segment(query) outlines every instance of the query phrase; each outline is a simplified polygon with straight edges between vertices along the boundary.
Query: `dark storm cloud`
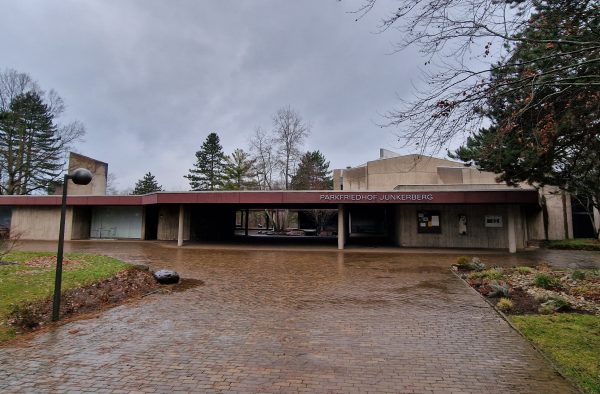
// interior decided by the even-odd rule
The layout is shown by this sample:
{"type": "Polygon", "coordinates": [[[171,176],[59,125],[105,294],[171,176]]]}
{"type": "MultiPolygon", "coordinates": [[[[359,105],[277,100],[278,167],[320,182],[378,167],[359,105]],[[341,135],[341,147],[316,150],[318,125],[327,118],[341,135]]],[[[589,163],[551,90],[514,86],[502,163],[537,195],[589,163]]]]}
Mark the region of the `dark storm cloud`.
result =
{"type": "Polygon", "coordinates": [[[13,68],[30,74],[45,88],[55,88],[69,105],[65,118],[81,120],[87,126],[87,135],[77,151],[109,163],[109,170],[117,174],[120,189],[130,186],[147,171],[152,171],[163,185],[171,189],[188,189],[183,177],[194,161],[194,154],[210,131],[217,131],[227,153],[239,147],[246,148],[248,139],[256,127],[271,129],[271,115],[280,107],[290,105],[312,124],[312,133],[306,144],[306,149],[320,149],[336,168],[359,164],[377,156],[379,147],[394,148],[393,130],[378,128],[375,123],[383,121],[379,115],[397,104],[396,94],[409,97],[411,76],[416,79],[419,56],[409,52],[389,56],[396,31],[373,35],[382,12],[390,11],[395,2],[389,2],[358,23],[348,11],[358,8],[360,1],[313,0],[309,1],[105,1],[31,1],[16,0],[1,2],[0,10],[4,16],[0,31],[4,41],[0,68],[13,68]]]}

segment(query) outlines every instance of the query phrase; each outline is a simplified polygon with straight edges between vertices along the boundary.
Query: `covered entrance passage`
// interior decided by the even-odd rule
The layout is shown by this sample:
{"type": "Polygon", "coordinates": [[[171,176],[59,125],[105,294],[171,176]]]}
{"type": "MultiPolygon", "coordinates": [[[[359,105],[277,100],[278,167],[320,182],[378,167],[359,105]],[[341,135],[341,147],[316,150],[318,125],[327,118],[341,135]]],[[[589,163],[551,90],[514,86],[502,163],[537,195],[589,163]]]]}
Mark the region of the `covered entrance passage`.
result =
{"type": "MultiPolygon", "coordinates": [[[[527,217],[539,213],[537,192],[526,190],[503,191],[492,190],[474,192],[369,192],[239,192],[203,193],[196,196],[220,202],[165,204],[165,212],[171,212],[170,218],[159,218],[159,229],[170,222],[172,230],[158,233],[169,233],[178,236],[167,239],[177,239],[179,246],[189,240],[198,242],[209,241],[235,241],[236,237],[251,237],[255,235],[279,237],[289,233],[291,240],[293,236],[310,236],[314,230],[300,227],[300,212],[317,211],[332,212],[323,231],[329,237],[336,236],[338,249],[344,249],[347,244],[385,244],[406,247],[450,247],[507,249],[512,252],[524,247],[528,239],[527,217]],[[282,211],[295,217],[294,226],[285,228],[278,233],[272,226],[273,221],[277,221],[282,211]],[[259,227],[256,218],[251,220],[251,214],[258,215],[262,212],[265,218],[259,227]],[[224,202],[237,193],[237,202],[224,202]],[[256,227],[249,226],[253,220],[256,227]]],[[[182,194],[181,200],[190,199],[182,194]]]]}
{"type": "MultiPolygon", "coordinates": [[[[294,217],[294,226],[280,226],[278,235],[303,236],[310,238],[317,233],[332,240],[337,239],[337,248],[342,249],[353,242],[384,243],[406,247],[431,247],[504,248],[513,252],[525,246],[536,222],[543,220],[536,190],[489,189],[483,190],[440,191],[434,190],[378,192],[306,191],[238,191],[174,193],[162,192],[139,196],[74,196],[68,198],[66,239],[107,238],[125,238],[173,240],[181,247],[186,241],[201,242],[230,241],[251,236],[250,217],[251,212],[263,212],[268,215],[262,229],[256,224],[255,232],[268,231],[281,212],[294,217]],[[311,225],[306,224],[310,215],[318,217],[311,225]]],[[[60,198],[53,196],[2,196],[0,205],[11,207],[11,229],[24,235],[22,239],[53,239],[47,228],[58,228],[60,198]]]]}

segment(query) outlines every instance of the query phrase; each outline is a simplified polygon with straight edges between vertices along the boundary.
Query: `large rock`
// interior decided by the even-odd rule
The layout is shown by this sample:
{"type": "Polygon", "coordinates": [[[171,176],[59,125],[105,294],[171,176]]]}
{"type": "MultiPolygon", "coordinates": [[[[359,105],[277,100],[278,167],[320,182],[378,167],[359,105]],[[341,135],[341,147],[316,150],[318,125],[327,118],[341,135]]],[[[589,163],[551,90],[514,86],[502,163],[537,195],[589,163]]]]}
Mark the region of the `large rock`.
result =
{"type": "Polygon", "coordinates": [[[165,269],[161,269],[161,270],[154,272],[153,276],[157,281],[158,283],[163,284],[171,284],[178,283],[180,279],[179,275],[176,271],[172,270],[165,269]]]}

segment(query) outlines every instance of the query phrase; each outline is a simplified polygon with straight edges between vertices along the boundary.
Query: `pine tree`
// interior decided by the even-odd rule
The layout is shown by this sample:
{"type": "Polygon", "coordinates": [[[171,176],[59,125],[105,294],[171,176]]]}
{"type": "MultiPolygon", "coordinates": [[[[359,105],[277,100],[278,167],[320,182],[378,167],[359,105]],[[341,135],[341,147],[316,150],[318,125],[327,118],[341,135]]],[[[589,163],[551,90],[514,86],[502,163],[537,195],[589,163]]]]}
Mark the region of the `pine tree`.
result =
{"type": "Polygon", "coordinates": [[[254,166],[255,160],[251,159],[248,153],[247,153],[242,149],[236,149],[231,155],[226,157],[226,165],[224,169],[225,177],[225,182],[223,188],[227,190],[253,189],[258,186],[256,181],[251,179],[257,175],[254,166]]]}
{"type": "Polygon", "coordinates": [[[61,175],[64,164],[63,149],[64,145],[59,134],[51,109],[43,101],[39,94],[31,91],[13,98],[8,111],[0,113],[0,162],[3,169],[2,180],[0,187],[3,194],[28,194],[40,190],[44,190],[61,175]]]}
{"type": "Polygon", "coordinates": [[[216,133],[210,133],[203,144],[200,151],[196,152],[197,161],[192,169],[189,170],[189,174],[184,177],[190,181],[191,190],[196,191],[220,189],[223,185],[224,176],[225,158],[219,138],[216,133]]]}
{"type": "Polygon", "coordinates": [[[333,185],[329,163],[321,152],[317,150],[312,152],[306,152],[301,158],[296,174],[292,177],[291,188],[295,190],[327,190],[332,189],[333,185]]]}
{"type": "Polygon", "coordinates": [[[463,146],[449,155],[478,166],[482,170],[496,172],[499,180],[512,184],[525,182],[539,186],[548,185],[557,186],[577,198],[590,201],[595,208],[600,209],[600,129],[597,124],[600,117],[600,87],[593,79],[600,75],[600,63],[596,52],[582,51],[573,46],[572,38],[589,42],[597,39],[598,11],[582,3],[550,0],[536,4],[536,13],[527,27],[521,34],[523,40],[513,44],[510,57],[498,63],[490,78],[492,86],[487,102],[480,110],[488,118],[490,125],[474,133],[463,146]],[[550,41],[566,37],[570,44],[555,46],[550,41]],[[573,64],[581,65],[572,69],[573,64]]]}
{"type": "Polygon", "coordinates": [[[161,185],[159,185],[155,178],[156,177],[149,172],[143,176],[144,177],[136,182],[135,187],[132,193],[134,195],[139,195],[151,193],[160,191],[164,191],[161,185]]]}

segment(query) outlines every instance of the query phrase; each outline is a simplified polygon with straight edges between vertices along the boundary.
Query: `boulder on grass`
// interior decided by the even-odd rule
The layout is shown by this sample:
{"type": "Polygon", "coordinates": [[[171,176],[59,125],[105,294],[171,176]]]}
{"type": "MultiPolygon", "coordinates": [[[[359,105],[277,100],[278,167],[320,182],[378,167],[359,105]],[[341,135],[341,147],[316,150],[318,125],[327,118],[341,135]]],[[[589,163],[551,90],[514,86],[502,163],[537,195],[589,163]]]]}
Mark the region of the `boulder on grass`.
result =
{"type": "Polygon", "coordinates": [[[161,269],[161,270],[154,272],[153,276],[157,281],[158,283],[163,284],[173,284],[178,283],[180,279],[179,275],[176,271],[172,270],[165,269],[161,269]]]}

